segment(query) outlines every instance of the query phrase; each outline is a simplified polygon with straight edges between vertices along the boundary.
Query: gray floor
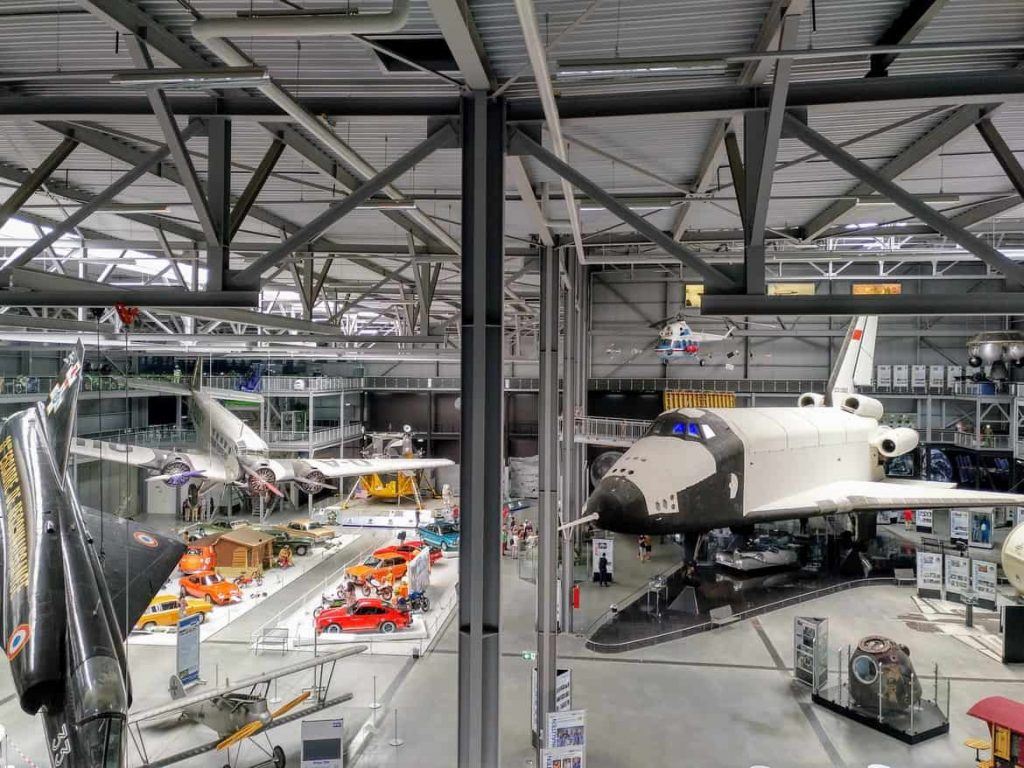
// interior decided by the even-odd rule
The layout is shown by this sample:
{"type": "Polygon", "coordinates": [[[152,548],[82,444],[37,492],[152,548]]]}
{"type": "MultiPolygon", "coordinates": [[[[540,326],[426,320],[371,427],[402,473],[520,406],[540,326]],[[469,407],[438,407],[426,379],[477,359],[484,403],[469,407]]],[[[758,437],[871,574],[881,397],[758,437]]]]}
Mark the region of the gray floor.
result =
{"type": "MultiPolygon", "coordinates": [[[[911,589],[885,586],[858,589],[691,638],[615,656],[593,654],[584,648],[582,637],[562,636],[559,647],[563,665],[573,668],[573,706],[588,710],[588,767],[599,768],[642,765],[815,767],[924,766],[970,765],[973,753],[961,745],[965,737],[986,735],[984,726],[963,714],[974,701],[994,693],[1024,700],[1024,668],[1003,666],[952,636],[910,628],[905,617],[916,611],[911,589]],[[937,662],[942,674],[952,675],[950,734],[912,748],[810,704],[808,691],[791,681],[792,622],[795,615],[829,616],[832,648],[852,643],[867,634],[884,633],[910,646],[918,671],[926,677],[937,662]]],[[[354,701],[329,712],[345,718],[357,768],[404,766],[419,768],[456,765],[456,627],[450,621],[433,651],[421,659],[366,654],[339,665],[333,690],[354,692],[354,701]],[[402,747],[392,747],[396,709],[402,747]],[[372,711],[374,683],[382,708],[372,711]]],[[[520,652],[533,648],[534,584],[520,578],[521,564],[506,558],[502,572],[502,766],[533,766],[529,732],[530,663],[520,652]]],[[[578,628],[679,556],[673,545],[655,546],[655,563],[637,562],[632,537],[620,537],[616,554],[617,585],[607,590],[585,583],[578,628]]],[[[304,655],[253,657],[231,632],[203,643],[203,674],[213,684],[266,669],[304,655]]],[[[166,681],[174,665],[174,648],[129,646],[137,708],[166,701],[166,681]]],[[[42,766],[46,762],[40,727],[17,707],[7,665],[0,665],[0,719],[20,749],[42,766]]],[[[288,724],[270,732],[274,742],[286,748],[290,765],[298,765],[299,724],[288,724]]],[[[208,740],[210,734],[195,725],[168,731],[165,739],[177,745],[208,740]]],[[[223,766],[225,756],[209,754],[181,764],[189,766],[223,766]]],[[[11,750],[8,761],[15,766],[27,765],[11,750]]],[[[256,763],[258,754],[250,750],[241,765],[256,763]]],[[[292,691],[283,687],[278,695],[285,701],[292,691]]]]}

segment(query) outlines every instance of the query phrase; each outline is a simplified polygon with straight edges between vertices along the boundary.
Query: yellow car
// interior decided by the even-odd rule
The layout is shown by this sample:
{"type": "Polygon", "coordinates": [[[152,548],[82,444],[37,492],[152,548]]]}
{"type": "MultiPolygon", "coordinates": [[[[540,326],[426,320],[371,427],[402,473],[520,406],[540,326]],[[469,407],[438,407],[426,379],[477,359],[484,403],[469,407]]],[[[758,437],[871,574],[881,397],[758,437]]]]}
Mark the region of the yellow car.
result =
{"type": "Polygon", "coordinates": [[[180,598],[172,594],[163,594],[155,596],[136,624],[135,629],[150,631],[159,626],[177,626],[179,619],[184,615],[200,614],[200,623],[206,622],[206,616],[214,607],[206,601],[192,597],[180,598]],[[182,600],[185,602],[185,610],[183,615],[181,609],[182,600]]]}

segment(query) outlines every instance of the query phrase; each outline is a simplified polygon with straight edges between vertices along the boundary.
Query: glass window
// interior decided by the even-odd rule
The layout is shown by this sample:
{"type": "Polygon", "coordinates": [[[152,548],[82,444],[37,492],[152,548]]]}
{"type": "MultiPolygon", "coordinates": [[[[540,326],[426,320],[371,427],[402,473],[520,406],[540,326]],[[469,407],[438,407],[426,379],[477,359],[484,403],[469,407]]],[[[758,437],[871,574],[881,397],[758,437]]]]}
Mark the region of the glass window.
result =
{"type": "Polygon", "coordinates": [[[861,683],[870,684],[874,682],[878,675],[878,669],[875,660],[869,656],[862,655],[855,658],[852,664],[852,670],[854,675],[861,683]]]}

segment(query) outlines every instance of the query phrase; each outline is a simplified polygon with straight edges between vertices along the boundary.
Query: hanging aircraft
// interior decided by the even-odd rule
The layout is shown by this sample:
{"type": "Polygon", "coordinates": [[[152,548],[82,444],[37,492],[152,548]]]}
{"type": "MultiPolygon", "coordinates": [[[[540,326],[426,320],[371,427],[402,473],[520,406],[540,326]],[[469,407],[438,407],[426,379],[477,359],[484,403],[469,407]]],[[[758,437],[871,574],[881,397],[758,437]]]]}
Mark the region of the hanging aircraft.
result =
{"type": "Polygon", "coordinates": [[[587,501],[586,510],[599,528],[622,533],[684,533],[689,550],[701,533],[720,527],[748,529],[755,523],[841,513],[924,507],[985,507],[1023,504],[1024,495],[964,490],[945,483],[888,480],[884,474],[884,460],[913,451],[919,443],[918,432],[907,427],[893,428],[880,424],[884,411],[882,403],[855,390],[871,382],[877,322],[875,317],[856,317],[851,323],[826,393],[801,394],[797,407],[762,407],[719,409],[685,408],[661,413],[644,437],[634,443],[605,475],[587,501]]]}
{"type": "Polygon", "coordinates": [[[243,744],[248,743],[270,760],[274,768],[285,768],[284,749],[271,743],[266,731],[350,700],[353,694],[346,693],[331,697],[329,690],[336,664],[340,660],[364,652],[368,646],[354,645],[339,651],[321,654],[308,659],[226,685],[218,689],[189,694],[176,674],[170,678],[171,702],[139,712],[133,712],[128,719],[128,729],[141,762],[139,768],[162,768],[214,750],[227,752],[229,765],[238,764],[243,744]],[[169,718],[200,724],[214,731],[218,737],[212,741],[195,745],[169,755],[149,756],[145,729],[169,718]],[[312,686],[304,687],[301,693],[273,710],[268,699],[273,681],[311,669],[313,673],[312,686]],[[257,741],[257,736],[264,736],[266,744],[257,741]],[[231,750],[237,748],[233,760],[231,750]]]}
{"type": "Polygon", "coordinates": [[[0,429],[0,542],[3,554],[3,639],[21,709],[42,716],[51,765],[57,768],[124,767],[125,719],[132,699],[123,640],[174,569],[185,548],[183,544],[125,520],[82,508],[68,470],[70,445],[73,439],[84,352],[80,343],[70,353],[46,401],[10,416],[0,429]]]}
{"type": "Polygon", "coordinates": [[[967,341],[967,347],[969,355],[968,366],[980,370],[971,377],[978,382],[987,379],[995,382],[1006,381],[1009,377],[1008,364],[1017,367],[1024,366],[1024,332],[1013,330],[980,332],[967,341]]]}
{"type": "MultiPolygon", "coordinates": [[[[365,459],[274,458],[269,456],[269,447],[261,437],[201,386],[201,363],[197,362],[190,385],[180,385],[180,394],[190,398],[190,414],[199,442],[199,451],[168,450],[76,438],[71,450],[76,454],[146,468],[157,472],[147,481],[162,482],[172,487],[196,484],[202,494],[218,484],[231,484],[244,488],[253,497],[284,496],[280,484],[294,481],[306,494],[333,487],[327,480],[346,477],[425,470],[451,465],[451,460],[418,457],[365,459]]],[[[177,386],[161,383],[161,392],[177,386]]]]}
{"type": "MultiPolygon", "coordinates": [[[[732,339],[737,327],[736,323],[726,320],[727,330],[723,333],[718,333],[693,330],[680,312],[672,316],[651,324],[652,329],[660,326],[659,337],[655,347],[655,351],[659,359],[666,363],[670,363],[689,359],[698,361],[701,366],[713,358],[713,354],[702,345],[719,345],[732,339]]],[[[728,361],[741,353],[738,345],[724,354],[728,361]]]]}

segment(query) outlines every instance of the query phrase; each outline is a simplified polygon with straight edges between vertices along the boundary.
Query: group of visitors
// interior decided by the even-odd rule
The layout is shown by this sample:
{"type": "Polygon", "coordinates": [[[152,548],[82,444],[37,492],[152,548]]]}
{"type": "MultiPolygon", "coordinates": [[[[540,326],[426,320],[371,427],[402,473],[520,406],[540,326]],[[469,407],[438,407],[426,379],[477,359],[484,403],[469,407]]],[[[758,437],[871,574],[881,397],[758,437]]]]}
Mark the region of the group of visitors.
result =
{"type": "Polygon", "coordinates": [[[652,540],[649,535],[643,534],[638,537],[638,559],[642,562],[650,561],[652,554],[652,540]]]}
{"type": "Polygon", "coordinates": [[[531,520],[517,521],[514,515],[509,514],[502,523],[501,538],[502,555],[517,559],[520,553],[526,549],[528,543],[534,535],[534,526],[531,520]]]}

